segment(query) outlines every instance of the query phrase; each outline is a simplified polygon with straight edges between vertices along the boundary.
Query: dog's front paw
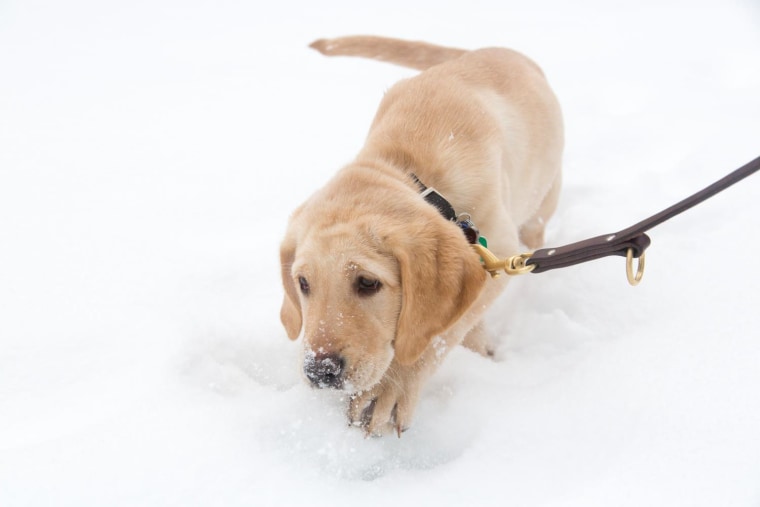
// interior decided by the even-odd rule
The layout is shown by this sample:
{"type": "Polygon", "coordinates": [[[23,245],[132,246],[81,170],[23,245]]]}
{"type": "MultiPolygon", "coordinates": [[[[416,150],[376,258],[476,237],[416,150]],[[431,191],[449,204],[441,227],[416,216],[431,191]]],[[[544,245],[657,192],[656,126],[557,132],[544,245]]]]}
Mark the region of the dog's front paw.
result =
{"type": "Polygon", "coordinates": [[[415,378],[401,378],[387,374],[379,383],[369,390],[353,394],[350,401],[348,417],[351,424],[362,428],[368,436],[379,436],[393,432],[400,436],[409,427],[418,398],[419,384],[415,378]]]}

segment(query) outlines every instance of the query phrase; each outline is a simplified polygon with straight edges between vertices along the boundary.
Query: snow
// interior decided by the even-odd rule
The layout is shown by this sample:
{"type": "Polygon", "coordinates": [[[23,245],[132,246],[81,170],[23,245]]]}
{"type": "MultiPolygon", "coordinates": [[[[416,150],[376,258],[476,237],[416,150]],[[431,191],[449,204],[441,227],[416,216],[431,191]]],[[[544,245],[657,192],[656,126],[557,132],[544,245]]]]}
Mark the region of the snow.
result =
{"type": "Polygon", "coordinates": [[[368,439],[346,424],[343,394],[310,389],[299,375],[299,344],[288,340],[279,322],[278,246],[289,212],[358,151],[383,90],[413,72],[377,62],[322,57],[306,47],[314,38],[359,33],[391,35],[471,48],[498,44],[524,51],[543,66],[564,108],[567,132],[564,192],[547,234],[549,247],[619,230],[664,208],[760,155],[760,8],[751,0],[644,1],[617,5],[599,0],[410,3],[395,0],[363,6],[339,0],[293,3],[138,1],[130,3],[7,1],[0,9],[0,505],[465,505],[633,505],[747,506],[760,504],[760,317],[756,298],[760,269],[756,259],[760,180],[757,175],[652,231],[646,275],[635,290],[626,281],[622,258],[516,279],[491,311],[488,326],[499,338],[495,361],[455,349],[425,389],[413,425],[402,437],[368,439]]]}

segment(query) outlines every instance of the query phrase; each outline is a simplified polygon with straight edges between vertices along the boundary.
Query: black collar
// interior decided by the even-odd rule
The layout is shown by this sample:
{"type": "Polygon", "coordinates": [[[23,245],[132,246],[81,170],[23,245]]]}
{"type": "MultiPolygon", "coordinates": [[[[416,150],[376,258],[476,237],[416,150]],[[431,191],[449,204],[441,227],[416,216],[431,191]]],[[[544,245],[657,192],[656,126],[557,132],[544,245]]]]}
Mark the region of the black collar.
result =
{"type": "Polygon", "coordinates": [[[457,221],[457,214],[454,208],[448,200],[433,187],[428,187],[422,183],[416,175],[412,173],[411,175],[415,182],[420,188],[420,194],[426,201],[438,209],[443,217],[450,221],[457,221]]]}
{"type": "Polygon", "coordinates": [[[411,176],[420,189],[420,194],[429,204],[433,205],[446,220],[454,222],[461,228],[467,240],[471,245],[479,242],[483,245],[485,238],[480,236],[479,231],[472,221],[470,215],[466,213],[457,214],[452,204],[441,194],[435,188],[424,185],[415,174],[411,173],[411,176]]]}

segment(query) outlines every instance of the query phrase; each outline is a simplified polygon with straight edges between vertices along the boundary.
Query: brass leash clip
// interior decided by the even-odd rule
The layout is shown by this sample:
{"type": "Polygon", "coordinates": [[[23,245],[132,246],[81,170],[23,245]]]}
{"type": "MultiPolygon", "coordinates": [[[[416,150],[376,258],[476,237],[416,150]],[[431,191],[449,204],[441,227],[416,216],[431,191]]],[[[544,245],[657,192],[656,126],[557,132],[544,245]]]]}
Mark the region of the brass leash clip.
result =
{"type": "Polygon", "coordinates": [[[535,266],[531,265],[526,265],[526,261],[530,258],[531,254],[526,253],[515,255],[505,259],[500,259],[484,246],[481,244],[477,243],[470,246],[480,255],[484,269],[489,272],[492,278],[497,278],[501,275],[499,271],[503,270],[509,275],[517,275],[526,274],[532,271],[535,266]]]}
{"type": "Polygon", "coordinates": [[[536,265],[526,265],[526,261],[531,258],[531,253],[524,253],[512,256],[507,259],[507,265],[504,270],[510,275],[520,275],[532,272],[536,265]]]}

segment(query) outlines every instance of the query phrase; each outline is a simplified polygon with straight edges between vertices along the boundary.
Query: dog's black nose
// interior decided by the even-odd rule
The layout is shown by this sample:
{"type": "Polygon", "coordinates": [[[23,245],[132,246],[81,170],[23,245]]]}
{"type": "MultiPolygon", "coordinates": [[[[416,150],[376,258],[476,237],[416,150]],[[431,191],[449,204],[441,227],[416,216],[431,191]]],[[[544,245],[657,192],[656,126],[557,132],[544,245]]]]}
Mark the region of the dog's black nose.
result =
{"type": "Polygon", "coordinates": [[[318,353],[307,357],[304,362],[304,371],[306,376],[310,381],[314,387],[340,389],[343,385],[343,377],[345,362],[343,358],[337,354],[328,354],[318,353]]]}

